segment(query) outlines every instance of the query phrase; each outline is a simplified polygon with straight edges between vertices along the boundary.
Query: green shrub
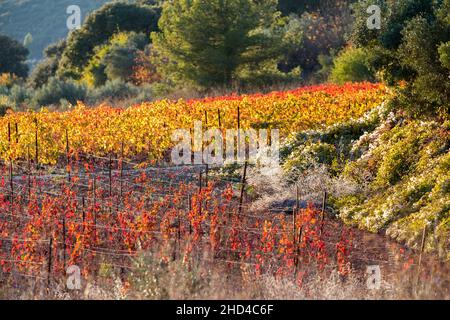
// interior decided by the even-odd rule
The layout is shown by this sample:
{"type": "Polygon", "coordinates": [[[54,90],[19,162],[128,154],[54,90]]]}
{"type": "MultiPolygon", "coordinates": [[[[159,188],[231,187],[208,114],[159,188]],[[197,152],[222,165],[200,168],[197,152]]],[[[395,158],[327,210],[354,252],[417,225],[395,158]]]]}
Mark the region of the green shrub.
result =
{"type": "Polygon", "coordinates": [[[5,95],[5,96],[9,95],[10,91],[10,87],[9,89],[8,87],[4,85],[0,85],[0,95],[3,95],[1,96],[5,95]]]}
{"type": "Polygon", "coordinates": [[[320,66],[320,68],[316,73],[317,79],[321,82],[325,82],[330,76],[333,66],[333,62],[335,58],[334,56],[334,52],[329,55],[325,54],[322,54],[318,55],[317,59],[320,66]]]}
{"type": "Polygon", "coordinates": [[[428,237],[424,250],[437,252],[442,257],[450,257],[450,245],[448,239],[450,228],[450,137],[448,133],[450,122],[422,121],[403,118],[384,105],[372,111],[362,119],[332,126],[323,130],[308,131],[299,133],[282,148],[280,154],[289,182],[298,182],[298,173],[313,168],[318,164],[324,165],[336,185],[342,187],[339,193],[330,189],[330,203],[339,213],[340,218],[349,224],[375,232],[386,231],[387,235],[416,249],[420,245],[422,230],[426,225],[428,232],[434,232],[434,237],[428,237]]]}
{"type": "Polygon", "coordinates": [[[376,182],[381,186],[393,185],[400,180],[407,174],[412,164],[414,163],[417,150],[417,142],[412,136],[412,139],[405,139],[395,144],[385,153],[379,166],[376,178],[376,182]]]}
{"type": "Polygon", "coordinates": [[[15,84],[10,88],[5,87],[0,85],[0,104],[3,110],[0,114],[3,115],[7,109],[11,109],[16,110],[24,107],[28,107],[29,101],[30,103],[30,98],[33,94],[34,90],[19,84],[15,84]]]}
{"type": "Polygon", "coordinates": [[[448,221],[450,208],[450,155],[449,150],[450,142],[447,132],[447,125],[430,121],[406,120],[397,122],[394,126],[388,126],[384,123],[374,131],[374,135],[369,138],[371,147],[362,154],[361,158],[347,164],[343,172],[343,176],[364,187],[352,195],[339,199],[335,202],[340,211],[340,216],[347,222],[377,232],[384,229],[389,236],[417,248],[420,241],[420,236],[424,226],[435,226],[435,233],[436,241],[427,242],[426,250],[437,250],[442,257],[450,254],[450,248],[445,241],[449,231],[449,226],[443,221],[448,221]],[[358,196],[358,201],[354,201],[354,196],[358,196]]]}
{"type": "Polygon", "coordinates": [[[298,36],[302,36],[301,43],[292,49],[286,51],[280,65],[281,70],[287,72],[299,66],[302,71],[302,78],[307,82],[323,81],[322,75],[316,73],[323,65],[322,57],[331,55],[333,51],[340,51],[346,44],[345,35],[351,31],[352,22],[351,19],[351,3],[356,0],[323,0],[319,1],[315,0],[289,0],[287,1],[279,1],[279,7],[286,13],[293,10],[296,14],[289,15],[290,19],[293,15],[299,22],[300,26],[298,36]],[[287,8],[293,8],[286,12],[287,8]]]}
{"type": "Polygon", "coordinates": [[[0,74],[13,74],[19,77],[24,78],[28,75],[28,65],[26,64],[26,60],[29,53],[28,49],[23,46],[20,42],[3,34],[0,34],[0,74]]]}
{"type": "Polygon", "coordinates": [[[62,53],[66,46],[66,40],[61,40],[48,46],[44,51],[44,59],[36,66],[27,80],[28,85],[36,89],[41,87],[48,82],[49,79],[55,76],[62,53]]]}
{"type": "Polygon", "coordinates": [[[154,100],[155,98],[154,90],[154,86],[152,85],[146,85],[138,87],[139,91],[138,95],[128,100],[128,105],[140,104],[144,102],[148,102],[154,100]]]}
{"type": "Polygon", "coordinates": [[[285,169],[288,171],[293,168],[300,169],[303,167],[302,163],[307,162],[305,155],[308,154],[314,158],[318,162],[323,164],[332,165],[332,170],[336,173],[344,168],[340,168],[346,161],[354,158],[360,156],[360,151],[353,150],[353,143],[366,133],[374,130],[380,122],[380,112],[383,112],[382,108],[376,108],[368,113],[364,118],[356,120],[351,120],[343,123],[339,123],[322,130],[312,130],[299,133],[293,137],[281,148],[280,153],[281,160],[285,163],[285,169]]]}
{"type": "Polygon", "coordinates": [[[14,106],[17,108],[22,107],[29,103],[30,99],[33,95],[34,94],[34,90],[21,85],[16,85],[11,88],[9,96],[10,101],[13,102],[14,106]]]}
{"type": "Polygon", "coordinates": [[[158,23],[161,31],[151,33],[153,47],[158,54],[154,60],[160,74],[173,81],[184,85],[189,84],[195,87],[203,88],[230,86],[237,81],[241,80],[240,71],[274,71],[269,65],[275,66],[294,38],[286,34],[286,19],[281,18],[277,9],[276,1],[268,0],[255,1],[251,0],[235,0],[221,1],[217,0],[203,1],[195,1],[176,0],[172,1],[164,1],[162,13],[158,23]]]}
{"type": "Polygon", "coordinates": [[[67,100],[70,104],[75,104],[79,101],[83,101],[86,99],[87,91],[86,87],[83,86],[71,81],[63,81],[56,78],[51,78],[48,83],[41,88],[36,90],[31,102],[33,106],[38,108],[43,106],[58,105],[62,99],[67,100]]]}
{"type": "Polygon", "coordinates": [[[440,58],[440,61],[443,66],[450,70],[450,41],[442,44],[441,44],[438,50],[440,58]]]}
{"type": "Polygon", "coordinates": [[[447,52],[448,54],[447,44],[450,40],[450,25],[449,20],[450,0],[431,1],[427,0],[401,1],[377,0],[360,0],[354,8],[355,16],[355,21],[351,38],[353,44],[373,54],[373,58],[370,62],[371,68],[376,71],[378,76],[387,83],[398,88],[399,99],[396,104],[396,108],[406,110],[412,117],[429,118],[437,115],[445,119],[450,113],[450,86],[447,52]],[[373,4],[379,5],[382,11],[382,29],[367,29],[367,8],[373,4]],[[401,82],[404,86],[398,86],[401,82]]]}
{"type": "Polygon", "coordinates": [[[140,97],[144,99],[150,100],[149,91],[148,87],[137,87],[132,84],[124,82],[120,80],[116,80],[107,82],[104,86],[90,90],[87,99],[90,104],[97,104],[103,102],[121,101],[125,100],[136,99],[140,97]]]}
{"type": "Polygon", "coordinates": [[[347,48],[335,59],[334,64],[332,68],[330,77],[330,81],[341,84],[348,82],[375,81],[375,76],[371,71],[368,66],[368,53],[364,50],[360,48],[347,48]]]}
{"type": "Polygon", "coordinates": [[[4,95],[0,95],[0,117],[5,115],[10,108],[11,110],[11,105],[8,96],[4,95]]]}

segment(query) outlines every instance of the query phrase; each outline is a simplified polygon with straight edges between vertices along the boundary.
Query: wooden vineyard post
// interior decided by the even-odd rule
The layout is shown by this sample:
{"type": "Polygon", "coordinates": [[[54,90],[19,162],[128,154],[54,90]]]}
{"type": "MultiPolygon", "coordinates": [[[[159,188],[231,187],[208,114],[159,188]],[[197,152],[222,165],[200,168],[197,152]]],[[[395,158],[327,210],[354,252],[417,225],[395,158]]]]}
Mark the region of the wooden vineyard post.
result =
{"type": "MultiPolygon", "coordinates": [[[[298,234],[297,245],[295,248],[295,252],[294,267],[294,273],[295,277],[296,277],[298,269],[298,265],[300,258],[300,249],[302,241],[302,239],[303,225],[302,225],[299,230],[298,234]]],[[[297,236],[296,234],[295,237],[297,236]]]]}
{"type": "Polygon", "coordinates": [[[27,148],[27,172],[28,196],[28,202],[30,202],[31,198],[31,168],[30,155],[30,151],[28,146],[27,148]]]}
{"type": "Polygon", "coordinates": [[[96,239],[97,235],[97,227],[96,229],[97,224],[97,220],[96,203],[96,178],[94,174],[93,181],[93,196],[92,203],[93,207],[92,212],[93,210],[94,234],[94,239],[96,239]]]}
{"type": "Polygon", "coordinates": [[[63,217],[63,228],[62,232],[63,238],[63,266],[64,272],[66,269],[66,235],[66,219],[67,218],[63,217]]]}
{"type": "MultiPolygon", "coordinates": [[[[13,178],[14,180],[13,173],[13,162],[11,159],[9,165],[10,184],[10,214],[12,215],[14,210],[14,189],[13,178]]],[[[12,218],[12,216],[10,217],[12,218]]]]}
{"type": "Polygon", "coordinates": [[[8,124],[8,138],[10,155],[9,156],[9,174],[10,194],[10,219],[12,219],[13,210],[14,204],[14,197],[13,178],[13,164],[12,155],[11,136],[11,125],[9,121],[8,124]]]}
{"type": "Polygon", "coordinates": [[[68,130],[66,127],[66,148],[67,166],[67,175],[69,186],[70,187],[71,176],[70,159],[70,152],[69,141],[68,130]]]}
{"type": "Polygon", "coordinates": [[[48,260],[47,264],[48,268],[47,279],[47,286],[49,289],[51,281],[52,265],[52,252],[53,242],[53,238],[50,238],[49,242],[48,255],[48,260]]]}
{"type": "Polygon", "coordinates": [[[247,173],[247,169],[248,163],[249,162],[245,161],[243,175],[242,174],[241,184],[240,197],[239,202],[239,206],[238,210],[239,216],[242,212],[243,200],[245,191],[246,179],[247,173]]]}
{"type": "Polygon", "coordinates": [[[328,195],[326,190],[323,195],[322,207],[321,216],[320,232],[320,236],[322,235],[324,224],[325,216],[326,204],[327,200],[327,197],[328,195]]]}
{"type": "MultiPolygon", "coordinates": [[[[293,230],[292,228],[293,244],[294,249],[296,252],[296,235],[297,237],[296,230],[296,225],[298,209],[299,205],[298,194],[298,186],[296,186],[296,204],[294,208],[293,209],[293,218],[292,222],[293,230]]],[[[295,260],[296,262],[296,259],[295,260]]]]}
{"type": "Polygon", "coordinates": [[[202,203],[203,205],[202,196],[202,174],[203,174],[200,170],[199,177],[199,193],[198,197],[199,207],[199,214],[201,217],[202,211],[202,203]]]}
{"type": "MultiPolygon", "coordinates": [[[[209,166],[207,162],[205,165],[205,185],[207,188],[208,184],[208,180],[209,166]]],[[[208,129],[208,115],[207,110],[204,111],[205,121],[205,128],[208,129]]],[[[202,154],[203,152],[203,144],[202,146],[202,154]]]]}
{"type": "Polygon", "coordinates": [[[111,199],[112,195],[112,155],[110,152],[109,159],[109,169],[108,167],[109,173],[109,196],[111,199]]]}
{"type": "MultiPolygon", "coordinates": [[[[84,246],[85,237],[86,225],[85,202],[85,198],[86,197],[82,196],[82,234],[82,242],[84,246]]],[[[84,267],[85,263],[85,252],[83,249],[82,254],[82,264],[84,267]]]]}
{"type": "Polygon", "coordinates": [[[93,180],[93,192],[92,190],[93,194],[93,209],[95,212],[96,202],[96,178],[94,175],[93,180]]]}
{"type": "Polygon", "coordinates": [[[293,211],[293,237],[294,257],[294,272],[295,276],[297,272],[298,256],[298,251],[297,236],[297,215],[299,212],[299,189],[297,184],[296,186],[296,203],[295,207],[293,211]]]}
{"type": "Polygon", "coordinates": [[[112,214],[113,203],[112,192],[112,153],[110,153],[109,158],[108,172],[109,176],[109,198],[110,206],[109,204],[110,210],[110,214],[112,214]]]}
{"type": "Polygon", "coordinates": [[[123,169],[124,151],[124,143],[122,140],[121,145],[121,151],[120,168],[120,201],[122,201],[123,193],[123,169]]]}
{"type": "Polygon", "coordinates": [[[15,126],[16,141],[17,144],[19,141],[19,135],[18,124],[16,121],[15,126]]]}
{"type": "Polygon", "coordinates": [[[192,228],[191,221],[189,215],[189,214],[192,209],[192,203],[191,196],[192,195],[188,194],[188,213],[189,229],[189,235],[193,234],[192,233],[192,228]]]}
{"type": "Polygon", "coordinates": [[[38,135],[38,121],[36,117],[35,120],[35,158],[36,170],[40,169],[39,168],[39,152],[38,135]]]}
{"type": "Polygon", "coordinates": [[[298,215],[299,209],[299,189],[297,184],[296,187],[296,204],[293,213],[293,224],[294,228],[293,233],[294,231],[294,244],[295,246],[296,229],[297,213],[298,215]]]}
{"type": "MultiPolygon", "coordinates": [[[[238,156],[239,158],[239,154],[240,150],[239,151],[240,145],[241,135],[240,128],[241,130],[240,111],[240,107],[238,104],[237,109],[237,131],[238,129],[237,138],[237,148],[238,156]]],[[[245,149],[245,140],[244,142],[244,151],[245,149]]],[[[245,150],[244,153],[244,158],[246,158],[245,154],[245,150]]],[[[234,145],[234,140],[233,143],[234,145]]]]}
{"type": "Polygon", "coordinates": [[[85,198],[86,197],[82,196],[82,216],[83,232],[83,236],[85,232],[85,222],[86,218],[85,211],[85,198]]]}
{"type": "Polygon", "coordinates": [[[426,233],[427,229],[427,225],[425,225],[422,232],[421,244],[419,258],[417,274],[416,281],[415,289],[417,295],[417,289],[420,281],[420,277],[422,266],[422,258],[425,247],[426,233]]]}
{"type": "Polygon", "coordinates": [[[178,245],[178,255],[180,258],[181,254],[181,223],[180,210],[178,210],[178,215],[177,213],[178,221],[177,231],[178,245]]]}

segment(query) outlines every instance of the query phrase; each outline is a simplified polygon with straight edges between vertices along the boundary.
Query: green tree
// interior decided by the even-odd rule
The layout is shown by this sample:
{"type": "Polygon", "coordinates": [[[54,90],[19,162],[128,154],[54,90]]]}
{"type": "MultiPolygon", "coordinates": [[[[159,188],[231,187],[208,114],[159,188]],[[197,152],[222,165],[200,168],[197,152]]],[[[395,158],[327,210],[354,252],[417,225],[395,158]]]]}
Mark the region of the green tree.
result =
{"type": "Polygon", "coordinates": [[[202,87],[230,85],[235,81],[239,81],[239,73],[250,70],[257,70],[262,65],[280,56],[283,40],[282,32],[284,25],[277,10],[277,0],[175,0],[165,2],[159,23],[160,33],[152,33],[153,46],[160,60],[155,62],[158,67],[158,72],[176,82],[181,81],[202,87]]]}
{"type": "Polygon", "coordinates": [[[105,56],[104,61],[106,66],[105,71],[107,78],[113,80],[117,80],[128,81],[133,73],[133,69],[135,65],[136,53],[136,49],[132,47],[124,47],[116,46],[110,49],[112,50],[105,56]]]}
{"type": "Polygon", "coordinates": [[[288,71],[299,66],[302,70],[302,77],[307,80],[313,80],[320,71],[321,64],[318,57],[330,56],[332,51],[336,52],[341,50],[345,46],[346,42],[345,35],[351,31],[352,18],[351,15],[351,4],[356,0],[325,0],[321,1],[313,0],[279,0],[279,6],[284,14],[289,14],[291,18],[294,17],[299,21],[303,35],[303,42],[293,50],[286,52],[280,64],[280,69],[284,71],[288,71]]]}
{"type": "Polygon", "coordinates": [[[31,87],[35,88],[39,88],[46,84],[50,78],[55,77],[62,54],[66,46],[65,40],[61,40],[47,47],[44,51],[44,60],[39,63],[35,68],[30,75],[28,79],[28,83],[31,87]]]}
{"type": "Polygon", "coordinates": [[[73,31],[69,36],[67,40],[67,46],[62,56],[58,71],[58,75],[65,77],[69,77],[79,79],[84,68],[95,53],[94,49],[99,46],[108,42],[113,35],[120,32],[142,32],[149,35],[151,31],[157,30],[157,22],[160,15],[158,7],[142,4],[119,2],[115,2],[106,5],[89,15],[81,29],[73,31]]]}
{"type": "Polygon", "coordinates": [[[20,77],[26,77],[28,73],[28,67],[25,62],[27,58],[29,51],[22,44],[15,40],[8,37],[8,36],[0,34],[0,74],[5,73],[11,73],[16,75],[20,77]]]}
{"type": "Polygon", "coordinates": [[[143,52],[145,48],[149,43],[149,38],[146,34],[133,32],[127,33],[123,32],[114,35],[109,42],[94,49],[95,53],[83,71],[83,75],[82,79],[90,86],[97,87],[103,85],[109,80],[113,80],[130,81],[137,63],[136,61],[140,52],[143,52]]]}
{"type": "Polygon", "coordinates": [[[360,2],[355,7],[355,23],[351,39],[353,43],[370,51],[375,58],[371,60],[371,67],[376,70],[378,75],[390,85],[396,85],[401,81],[406,81],[406,86],[399,91],[400,94],[397,101],[404,108],[408,109],[414,116],[434,115],[438,114],[448,116],[450,108],[450,83],[448,79],[448,69],[445,65],[445,43],[450,42],[450,0],[426,0],[404,1],[376,0],[365,0],[360,2]],[[372,4],[380,6],[382,19],[380,30],[367,28],[366,22],[368,17],[366,10],[372,4]]]}

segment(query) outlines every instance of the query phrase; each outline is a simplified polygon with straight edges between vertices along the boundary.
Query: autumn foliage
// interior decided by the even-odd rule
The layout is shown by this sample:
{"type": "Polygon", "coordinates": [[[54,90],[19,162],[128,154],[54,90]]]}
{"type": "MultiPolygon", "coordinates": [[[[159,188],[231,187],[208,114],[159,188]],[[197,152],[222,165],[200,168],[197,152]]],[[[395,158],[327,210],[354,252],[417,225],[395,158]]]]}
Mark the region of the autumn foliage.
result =
{"type": "Polygon", "coordinates": [[[323,212],[310,205],[306,208],[296,210],[295,220],[292,216],[267,212],[250,212],[245,206],[240,209],[231,184],[219,181],[197,182],[186,179],[192,172],[185,168],[180,171],[159,168],[152,172],[144,170],[121,170],[122,163],[116,161],[110,173],[101,174],[102,163],[93,166],[93,160],[83,160],[74,165],[70,182],[39,175],[31,177],[25,175],[13,182],[14,187],[10,190],[9,177],[3,172],[0,186],[3,190],[0,196],[0,266],[3,274],[16,273],[50,279],[65,275],[67,267],[73,265],[81,266],[83,277],[93,276],[106,267],[123,274],[135,268],[132,258],[137,257],[140,252],[151,252],[164,263],[180,258],[187,267],[200,259],[207,259],[227,264],[231,268],[238,268],[244,265],[251,268],[256,276],[269,273],[279,276],[296,275],[299,284],[305,276],[322,272],[337,265],[342,275],[346,275],[349,250],[348,236],[333,240],[324,225],[323,212]],[[181,176],[188,181],[176,182],[181,176]]]}
{"type": "Polygon", "coordinates": [[[193,128],[193,121],[205,121],[205,111],[208,116],[208,127],[220,127],[226,129],[236,128],[239,108],[241,128],[275,128],[280,130],[281,138],[285,138],[294,132],[322,127],[350,119],[356,119],[382,102],[386,96],[386,89],[380,84],[359,83],[340,86],[332,85],[323,85],[301,88],[290,91],[238,96],[234,95],[186,101],[172,101],[166,100],[132,106],[126,109],[114,108],[104,105],[93,108],[87,108],[81,104],[66,112],[50,112],[44,109],[39,112],[12,112],[0,119],[0,158],[5,160],[27,159],[29,152],[33,162],[36,149],[36,140],[38,147],[38,163],[43,164],[57,164],[59,157],[65,157],[67,135],[72,153],[85,153],[99,155],[120,154],[124,142],[124,157],[157,160],[161,159],[166,151],[172,146],[171,135],[174,129],[193,128]]]}
{"type": "Polygon", "coordinates": [[[310,205],[305,208],[294,208],[295,215],[262,211],[250,211],[235,192],[240,185],[211,176],[207,179],[196,167],[171,167],[149,164],[149,160],[160,160],[171,147],[170,135],[174,129],[192,127],[194,120],[204,120],[209,127],[236,128],[238,111],[242,128],[279,128],[283,139],[293,132],[359,117],[382,101],[387,93],[382,85],[363,83],[340,86],[323,85],[267,94],[218,97],[184,101],[160,101],[119,109],[103,106],[91,109],[81,105],[68,112],[32,112],[10,113],[0,119],[0,154],[4,161],[0,174],[0,264],[2,273],[39,277],[48,281],[63,275],[68,266],[79,265],[85,278],[107,270],[115,270],[123,276],[136,267],[132,260],[142,252],[152,252],[163,263],[179,259],[188,267],[200,260],[225,263],[229,268],[240,270],[244,266],[256,275],[294,276],[300,286],[304,278],[337,269],[342,276],[348,275],[351,235],[344,229],[339,237],[327,227],[325,212],[310,205]]]}

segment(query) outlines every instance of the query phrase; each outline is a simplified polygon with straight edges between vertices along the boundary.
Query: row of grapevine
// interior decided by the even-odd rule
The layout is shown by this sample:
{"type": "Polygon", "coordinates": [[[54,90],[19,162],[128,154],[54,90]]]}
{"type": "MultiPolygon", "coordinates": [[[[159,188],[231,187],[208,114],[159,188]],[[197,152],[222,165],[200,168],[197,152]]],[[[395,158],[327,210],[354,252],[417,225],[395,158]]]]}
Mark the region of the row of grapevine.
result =
{"type": "Polygon", "coordinates": [[[66,138],[70,138],[70,150],[75,153],[79,152],[99,155],[120,154],[123,142],[127,142],[123,151],[127,157],[145,160],[160,160],[168,149],[172,146],[171,135],[175,129],[192,129],[194,121],[203,121],[205,127],[218,127],[222,129],[232,129],[238,126],[242,128],[278,128],[282,139],[295,132],[329,125],[350,119],[355,119],[382,102],[387,94],[386,90],[381,84],[348,84],[343,86],[329,85],[302,88],[291,91],[252,95],[222,97],[187,101],[171,101],[165,100],[152,103],[145,103],[124,109],[102,105],[95,108],[87,108],[81,104],[66,112],[50,112],[44,109],[39,112],[11,112],[0,119],[0,159],[7,160],[25,159],[29,158],[42,164],[55,164],[66,154],[66,138]]]}

